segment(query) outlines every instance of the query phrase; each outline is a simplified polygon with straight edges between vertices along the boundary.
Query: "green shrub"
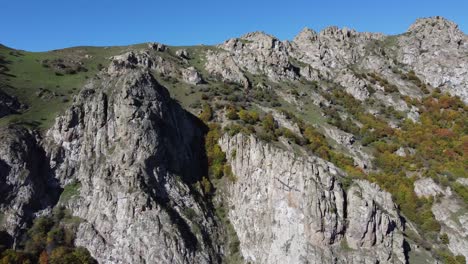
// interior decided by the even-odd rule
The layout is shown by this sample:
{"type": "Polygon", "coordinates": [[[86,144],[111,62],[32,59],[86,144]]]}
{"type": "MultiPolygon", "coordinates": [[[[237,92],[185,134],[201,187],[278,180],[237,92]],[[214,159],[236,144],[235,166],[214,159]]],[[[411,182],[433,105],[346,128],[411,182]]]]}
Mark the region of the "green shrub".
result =
{"type": "Polygon", "coordinates": [[[79,195],[81,184],[80,182],[74,181],[74,182],[67,184],[64,188],[61,194],[60,198],[60,202],[65,203],[69,201],[72,197],[79,195]]]}
{"type": "Polygon", "coordinates": [[[210,181],[209,181],[207,177],[203,177],[201,183],[202,189],[203,187],[203,192],[206,194],[210,194],[212,191],[212,185],[210,181]]]}
{"type": "Polygon", "coordinates": [[[223,175],[223,168],[224,170],[223,164],[215,163],[210,165],[210,174],[216,179],[220,179],[223,175]]]}
{"type": "Polygon", "coordinates": [[[261,140],[262,140],[266,142],[271,142],[275,140],[276,140],[275,135],[271,132],[266,132],[262,130],[262,131],[257,132],[257,137],[261,140]]]}
{"type": "Polygon", "coordinates": [[[74,249],[69,247],[59,246],[51,251],[49,258],[49,264],[76,264],[81,263],[85,264],[90,263],[96,263],[96,261],[92,259],[88,251],[83,248],[78,248],[74,249]]]}
{"type": "Polygon", "coordinates": [[[443,234],[441,234],[440,237],[441,242],[446,245],[449,244],[449,238],[447,234],[445,233],[443,234]]]}
{"type": "Polygon", "coordinates": [[[244,128],[239,125],[234,123],[232,124],[231,124],[225,127],[224,130],[231,136],[233,136],[239,133],[243,130],[243,129],[244,128]]]}
{"type": "Polygon", "coordinates": [[[34,257],[24,252],[12,250],[13,249],[8,249],[4,251],[3,251],[0,256],[0,263],[5,264],[30,264],[34,263],[33,261],[34,257]]]}
{"type": "Polygon", "coordinates": [[[243,109],[238,112],[238,114],[239,118],[243,121],[249,124],[254,124],[259,121],[259,116],[257,112],[244,110],[243,109]]]}
{"type": "Polygon", "coordinates": [[[73,218],[67,211],[61,208],[56,208],[53,212],[52,216],[45,216],[35,219],[31,228],[27,231],[25,239],[19,247],[25,250],[6,250],[0,256],[0,263],[52,263],[92,264],[96,262],[85,248],[74,248],[74,231],[77,227],[75,223],[68,221],[73,218]]]}
{"type": "Polygon", "coordinates": [[[455,182],[452,186],[456,193],[464,200],[467,205],[468,203],[468,187],[465,186],[459,183],[455,182]]]}
{"type": "Polygon", "coordinates": [[[442,261],[446,264],[466,264],[466,260],[464,256],[459,255],[457,256],[453,256],[453,254],[447,250],[439,250],[438,249],[437,254],[442,261]]]}
{"type": "Polygon", "coordinates": [[[212,110],[211,106],[208,104],[204,104],[202,108],[202,110],[199,116],[200,119],[206,123],[210,121],[212,118],[213,113],[212,110]]]}
{"type": "MultiPolygon", "coordinates": [[[[205,137],[205,147],[208,163],[208,169],[210,176],[219,179],[226,175],[229,179],[234,181],[235,178],[228,164],[226,164],[226,156],[219,145],[217,143],[221,135],[220,129],[219,125],[213,124],[209,124],[209,130],[205,137]]],[[[207,191],[206,183],[204,183],[202,178],[202,185],[205,189],[207,191]]]]}
{"type": "Polygon", "coordinates": [[[226,114],[226,118],[228,118],[230,120],[235,120],[239,119],[239,116],[235,108],[233,107],[229,107],[228,109],[227,107],[226,114]]]}
{"type": "Polygon", "coordinates": [[[282,136],[297,144],[301,141],[300,140],[298,136],[293,132],[289,129],[282,127],[280,128],[275,130],[275,135],[278,137],[282,136]]]}
{"type": "Polygon", "coordinates": [[[328,143],[326,142],[326,138],[321,134],[313,127],[309,125],[307,125],[304,130],[303,135],[306,140],[307,145],[308,143],[308,148],[314,152],[318,149],[323,146],[328,146],[328,143]]]}
{"type": "Polygon", "coordinates": [[[185,207],[187,208],[183,209],[183,214],[189,219],[195,219],[193,218],[197,217],[197,215],[194,209],[193,209],[189,207],[185,207]]]}
{"type": "Polygon", "coordinates": [[[271,113],[267,113],[269,114],[266,114],[262,121],[262,126],[263,130],[267,133],[273,133],[276,128],[275,121],[272,114],[271,113]]]}
{"type": "Polygon", "coordinates": [[[237,181],[237,177],[233,174],[231,167],[229,164],[225,164],[224,167],[223,172],[225,177],[226,175],[227,179],[231,181],[231,182],[235,182],[237,181]]]}

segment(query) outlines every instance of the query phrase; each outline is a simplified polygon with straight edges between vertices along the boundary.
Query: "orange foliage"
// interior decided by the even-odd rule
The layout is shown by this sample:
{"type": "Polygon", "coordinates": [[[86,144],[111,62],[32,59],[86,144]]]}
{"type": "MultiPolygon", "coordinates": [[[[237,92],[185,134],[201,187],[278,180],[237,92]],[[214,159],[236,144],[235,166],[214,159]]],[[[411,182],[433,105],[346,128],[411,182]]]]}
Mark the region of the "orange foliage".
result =
{"type": "Polygon", "coordinates": [[[450,129],[442,128],[438,128],[437,130],[436,128],[434,132],[436,136],[444,138],[451,138],[455,136],[455,135],[450,129]]]}
{"type": "Polygon", "coordinates": [[[48,264],[48,258],[49,258],[47,253],[44,249],[44,251],[42,251],[39,257],[39,264],[48,264]]]}

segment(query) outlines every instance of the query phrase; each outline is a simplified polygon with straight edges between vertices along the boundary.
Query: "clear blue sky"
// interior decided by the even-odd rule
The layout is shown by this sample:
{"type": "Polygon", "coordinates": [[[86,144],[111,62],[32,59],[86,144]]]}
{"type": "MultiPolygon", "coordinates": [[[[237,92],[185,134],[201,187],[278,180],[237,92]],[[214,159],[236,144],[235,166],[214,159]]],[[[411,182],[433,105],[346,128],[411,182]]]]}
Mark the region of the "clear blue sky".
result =
{"type": "Polygon", "coordinates": [[[439,15],[455,21],[466,34],[468,30],[468,0],[389,0],[385,1],[377,0],[372,1],[356,0],[284,0],[280,1],[242,0],[227,1],[223,0],[188,0],[184,1],[170,0],[165,1],[153,0],[75,0],[1,0],[1,16],[0,43],[14,48],[35,51],[40,51],[82,45],[104,46],[109,45],[122,45],[152,41],[173,45],[214,44],[251,31],[261,30],[274,35],[281,39],[291,39],[305,26],[318,31],[329,25],[346,26],[360,31],[381,32],[388,34],[403,33],[416,18],[439,15]]]}

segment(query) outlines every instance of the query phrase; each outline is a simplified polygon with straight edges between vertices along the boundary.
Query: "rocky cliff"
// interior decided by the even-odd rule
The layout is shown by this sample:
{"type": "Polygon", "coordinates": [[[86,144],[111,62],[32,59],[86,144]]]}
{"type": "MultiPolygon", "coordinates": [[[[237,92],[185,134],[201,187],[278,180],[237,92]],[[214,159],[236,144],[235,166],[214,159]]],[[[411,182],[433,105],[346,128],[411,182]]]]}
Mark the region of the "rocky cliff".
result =
{"type": "Polygon", "coordinates": [[[1,193],[0,204],[0,226],[2,230],[8,234],[6,240],[13,245],[17,243],[24,229],[28,227],[36,212],[47,209],[57,201],[59,190],[59,185],[44,163],[46,155],[44,151],[38,144],[39,135],[23,128],[2,128],[0,131],[0,186],[1,193]]]}
{"type": "Polygon", "coordinates": [[[315,157],[305,157],[300,154],[286,151],[264,143],[252,137],[238,135],[232,138],[228,137],[222,138],[220,144],[227,155],[238,181],[228,186],[228,201],[230,209],[229,216],[240,239],[242,253],[246,260],[253,263],[406,263],[402,232],[404,228],[396,207],[389,194],[384,192],[374,184],[364,181],[357,181],[345,190],[341,182],[345,174],[332,164],[315,157]]]}
{"type": "Polygon", "coordinates": [[[48,132],[48,152],[51,162],[51,168],[65,187],[73,182],[78,182],[80,187],[77,195],[65,204],[77,216],[85,220],[78,231],[76,243],[86,247],[100,263],[130,263],[147,262],[170,263],[209,263],[218,261],[216,245],[212,243],[216,228],[216,224],[205,203],[194,195],[190,185],[201,178],[205,161],[202,147],[203,141],[203,126],[198,120],[170,99],[168,92],[145,70],[133,64],[121,65],[115,60],[110,69],[84,88],[71,107],[48,132]]]}

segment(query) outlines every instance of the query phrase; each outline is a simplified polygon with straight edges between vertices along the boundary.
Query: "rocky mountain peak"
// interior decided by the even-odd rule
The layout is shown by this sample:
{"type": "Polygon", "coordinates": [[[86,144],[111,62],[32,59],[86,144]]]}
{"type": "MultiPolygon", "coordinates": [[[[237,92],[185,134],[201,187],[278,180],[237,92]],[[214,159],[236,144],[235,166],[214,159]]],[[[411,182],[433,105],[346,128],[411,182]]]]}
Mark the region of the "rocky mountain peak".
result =
{"type": "Polygon", "coordinates": [[[309,28],[305,27],[294,39],[293,42],[296,43],[305,43],[312,42],[317,40],[317,32],[309,28]]]}
{"type": "Polygon", "coordinates": [[[468,81],[464,76],[466,76],[466,54],[468,51],[468,38],[459,28],[457,24],[444,18],[438,16],[436,17],[424,18],[416,20],[414,24],[410,26],[407,33],[400,36],[398,43],[401,51],[398,57],[405,64],[410,65],[416,73],[420,75],[425,82],[433,86],[449,92],[454,95],[459,95],[466,103],[468,100],[468,92],[466,88],[468,81]]]}
{"type": "Polygon", "coordinates": [[[261,31],[257,31],[255,32],[251,32],[244,35],[238,38],[232,38],[227,40],[220,46],[224,49],[232,51],[241,51],[246,49],[251,50],[269,50],[277,48],[282,45],[280,40],[273,36],[261,31]]]}
{"type": "Polygon", "coordinates": [[[255,46],[262,49],[272,49],[276,47],[278,42],[280,42],[277,38],[264,32],[260,31],[256,31],[256,32],[247,33],[240,38],[245,41],[250,42],[255,46]]]}
{"type": "Polygon", "coordinates": [[[253,31],[255,32],[250,32],[242,36],[241,39],[244,39],[253,41],[266,40],[264,39],[273,40],[277,40],[277,38],[272,35],[268,34],[263,31],[253,31]]]}
{"type": "Polygon", "coordinates": [[[125,69],[133,69],[139,67],[147,67],[149,68],[153,66],[153,62],[147,52],[135,52],[131,51],[126,53],[110,58],[112,59],[112,63],[108,69],[108,73],[111,74],[125,73],[125,69]]]}
{"type": "Polygon", "coordinates": [[[335,26],[331,26],[324,29],[319,33],[321,37],[322,36],[326,36],[329,37],[338,38],[342,39],[349,38],[357,34],[357,31],[353,30],[355,29],[350,29],[346,27],[340,29],[339,27],[335,26]]]}
{"type": "Polygon", "coordinates": [[[443,17],[439,16],[423,18],[418,19],[408,28],[408,32],[430,32],[434,33],[440,31],[450,31],[454,32],[457,31],[461,33],[461,32],[457,24],[443,17]]]}
{"type": "Polygon", "coordinates": [[[467,38],[465,34],[460,30],[457,24],[445,18],[438,16],[434,17],[417,19],[416,22],[409,27],[408,32],[416,36],[417,39],[423,41],[421,42],[426,42],[430,45],[445,45],[449,44],[452,48],[467,48],[467,38]]]}

